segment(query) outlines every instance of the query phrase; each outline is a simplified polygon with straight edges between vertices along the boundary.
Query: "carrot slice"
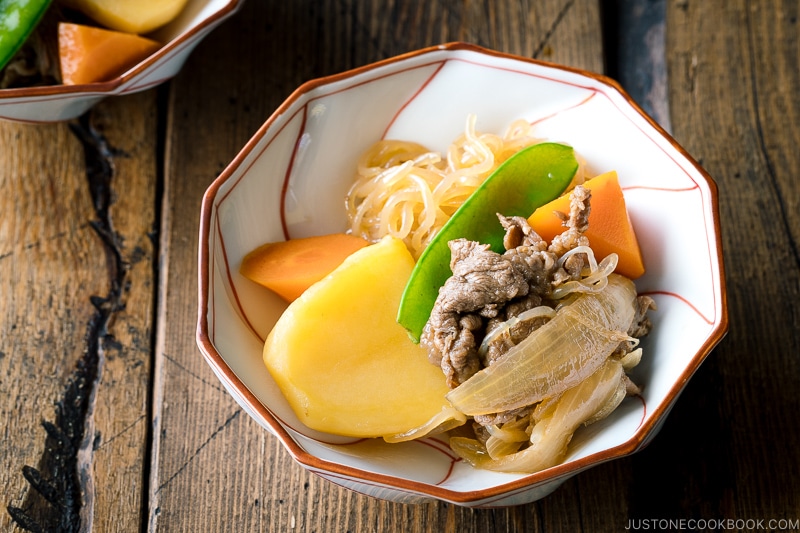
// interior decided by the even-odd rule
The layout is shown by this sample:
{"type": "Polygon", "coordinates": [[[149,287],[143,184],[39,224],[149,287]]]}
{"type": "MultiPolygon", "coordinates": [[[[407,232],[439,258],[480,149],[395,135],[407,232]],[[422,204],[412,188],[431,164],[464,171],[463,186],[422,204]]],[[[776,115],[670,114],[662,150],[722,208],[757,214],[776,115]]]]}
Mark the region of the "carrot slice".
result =
{"type": "Polygon", "coordinates": [[[124,72],[160,48],[161,44],[153,40],[132,34],[71,23],[59,23],[58,35],[60,64],[63,85],[72,85],[107,81],[124,72]]]}
{"type": "Polygon", "coordinates": [[[245,256],[240,267],[240,273],[249,279],[272,290],[288,302],[294,301],[309,287],[329,274],[354,252],[368,245],[368,241],[362,238],[342,233],[287,240],[282,242],[268,243],[257,248],[245,256]]]}
{"type": "MultiPolygon", "coordinates": [[[[616,272],[632,279],[639,278],[645,270],[640,249],[626,206],[624,197],[615,171],[611,171],[588,180],[583,185],[592,192],[588,229],[585,234],[588,238],[591,246],[599,260],[612,253],[618,253],[619,260],[616,272]]],[[[561,220],[554,212],[569,213],[569,196],[565,195],[537,209],[528,219],[531,226],[542,238],[549,242],[557,235],[565,230],[561,220]]]]}

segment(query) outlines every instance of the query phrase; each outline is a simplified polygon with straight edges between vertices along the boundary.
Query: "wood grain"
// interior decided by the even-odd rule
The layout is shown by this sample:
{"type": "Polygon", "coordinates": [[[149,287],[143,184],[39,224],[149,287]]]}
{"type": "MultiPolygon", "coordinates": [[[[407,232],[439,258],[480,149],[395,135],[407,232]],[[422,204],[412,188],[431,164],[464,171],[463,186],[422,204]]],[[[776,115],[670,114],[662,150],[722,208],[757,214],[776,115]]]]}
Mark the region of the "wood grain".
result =
{"type": "Polygon", "coordinates": [[[293,461],[272,437],[245,415],[221,388],[194,345],[197,288],[195,278],[199,208],[203,191],[276,107],[299,83],[428,45],[460,39],[504,51],[543,58],[598,72],[603,65],[598,3],[581,1],[511,2],[302,2],[248,2],[236,18],[216,31],[197,50],[171,88],[166,161],[165,208],[162,226],[162,301],[159,317],[160,335],[156,355],[156,461],[151,490],[150,528],[163,530],[266,531],[470,531],[559,529],[581,524],[579,513],[569,520],[555,507],[563,504],[574,511],[579,502],[577,486],[568,487],[547,505],[537,504],[515,509],[476,511],[439,503],[411,506],[382,502],[349,492],[308,473],[293,461]]]}
{"type": "Polygon", "coordinates": [[[800,186],[797,179],[800,159],[796,144],[800,138],[800,75],[798,71],[798,3],[791,1],[770,2],[768,10],[758,2],[716,0],[711,2],[672,2],[668,4],[667,43],[673,135],[701,162],[718,183],[731,331],[691,383],[650,454],[637,457],[638,475],[665,479],[667,497],[654,503],[637,498],[634,512],[741,518],[798,518],[800,514],[800,419],[797,415],[800,405],[800,317],[797,304],[800,293],[800,208],[800,186]]]}
{"type": "MultiPolygon", "coordinates": [[[[38,128],[5,123],[0,126],[3,150],[1,210],[4,214],[0,228],[0,283],[3,288],[2,309],[2,396],[6,399],[2,462],[0,483],[6,487],[8,502],[21,506],[30,489],[22,474],[23,465],[38,467],[45,448],[45,433],[41,421],[54,418],[54,404],[62,394],[65,380],[81,356],[86,326],[93,312],[87,293],[103,294],[105,275],[94,276],[104,270],[102,254],[97,254],[97,242],[88,223],[87,215],[91,209],[83,184],[85,180],[79,146],[65,125],[38,128]],[[31,165],[27,154],[38,153],[41,144],[56,147],[31,165]],[[72,272],[69,286],[65,283],[64,272],[72,272]]],[[[1,513],[0,524],[10,529],[10,515],[1,513]]]]}
{"type": "MultiPolygon", "coordinates": [[[[6,419],[1,457],[0,482],[6,489],[7,505],[20,508],[47,531],[59,524],[91,523],[100,531],[130,531],[139,528],[145,494],[152,325],[155,275],[152,234],[155,228],[156,152],[154,93],[105,102],[78,123],[37,126],[0,123],[2,154],[0,224],[0,284],[5,290],[0,304],[2,397],[6,419]],[[59,503],[46,502],[21,473],[25,466],[33,467],[54,491],[59,503]],[[58,442],[67,434],[78,441],[80,452],[58,442]],[[79,410],[70,409],[83,398],[87,401],[79,410]],[[70,461],[77,461],[82,481],[70,461]]],[[[11,514],[0,512],[0,529],[11,530],[11,514]]]]}
{"type": "Polygon", "coordinates": [[[665,35],[668,103],[652,90],[642,94],[678,140],[718,182],[731,331],[691,380],[658,436],[645,451],[580,473],[542,501],[508,509],[474,510],[438,502],[405,506],[360,496],[306,472],[232,400],[203,359],[195,343],[197,303],[197,238],[202,193],[278,105],[301,83],[425,46],[458,40],[602,73],[609,28],[619,27],[602,20],[622,4],[634,8],[647,0],[460,0],[422,1],[336,0],[277,2],[250,1],[195,49],[179,76],[159,89],[102,102],[80,120],[62,124],[32,126],[0,122],[0,411],[4,417],[0,459],[0,486],[5,487],[5,512],[0,512],[0,531],[19,531],[27,517],[47,531],[344,531],[351,532],[620,531],[633,520],[682,519],[800,519],[800,240],[800,60],[797,1],[773,0],[768,7],[752,0],[666,1],[665,35]]]}

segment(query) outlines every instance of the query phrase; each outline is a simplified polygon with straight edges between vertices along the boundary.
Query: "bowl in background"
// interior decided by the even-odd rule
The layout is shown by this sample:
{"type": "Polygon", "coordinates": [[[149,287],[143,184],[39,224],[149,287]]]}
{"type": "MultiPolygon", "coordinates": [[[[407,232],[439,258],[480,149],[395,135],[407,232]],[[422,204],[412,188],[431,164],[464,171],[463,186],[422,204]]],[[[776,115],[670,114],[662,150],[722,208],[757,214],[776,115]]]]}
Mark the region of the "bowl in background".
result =
{"type": "Polygon", "coordinates": [[[215,28],[239,9],[244,0],[188,0],[186,5],[178,16],[169,23],[146,36],[164,44],[157,51],[115,78],[108,81],[77,85],[50,85],[0,90],[0,119],[34,123],[65,121],[81,115],[95,104],[106,97],[134,93],[152,88],[176,75],[194,48],[215,28]]]}
{"type": "Polygon", "coordinates": [[[197,342],[206,360],[228,391],[255,420],[278,437],[297,462],[329,481],[368,495],[404,503],[436,499],[472,507],[495,507],[527,503],[547,495],[571,476],[591,466],[638,451],[654,437],[690,377],[728,329],[716,186],[706,172],[665,132],[639,109],[616,83],[602,76],[497,52],[462,43],[451,43],[410,53],[302,85],[273,114],[209,188],[203,200],[199,244],[199,308],[197,342]],[[571,144],[586,161],[591,175],[617,169],[648,272],[636,281],[638,292],[653,297],[659,309],[651,314],[653,330],[641,343],[645,355],[631,377],[643,389],[640,396],[627,398],[607,419],[578,430],[563,464],[527,476],[478,470],[458,459],[441,436],[398,444],[338,437],[310,430],[298,421],[262,362],[263,341],[286,306],[277,296],[238,274],[242,256],[263,243],[346,230],[344,202],[359,155],[381,137],[412,140],[442,152],[463,130],[467,115],[477,115],[477,131],[503,134],[513,120],[523,118],[535,125],[534,136],[571,144]]]}

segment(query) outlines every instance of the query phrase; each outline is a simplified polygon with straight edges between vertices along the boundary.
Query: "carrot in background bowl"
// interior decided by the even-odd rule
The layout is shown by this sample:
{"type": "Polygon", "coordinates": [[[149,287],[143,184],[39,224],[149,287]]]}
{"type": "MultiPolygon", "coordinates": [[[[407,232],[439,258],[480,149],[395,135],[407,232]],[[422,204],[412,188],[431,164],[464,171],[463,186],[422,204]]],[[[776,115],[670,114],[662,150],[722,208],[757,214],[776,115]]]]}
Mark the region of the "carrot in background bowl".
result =
{"type": "Polygon", "coordinates": [[[78,24],[61,22],[58,28],[59,57],[63,85],[75,85],[109,80],[122,73],[160,48],[161,44],[156,41],[133,34],[78,24]]]}

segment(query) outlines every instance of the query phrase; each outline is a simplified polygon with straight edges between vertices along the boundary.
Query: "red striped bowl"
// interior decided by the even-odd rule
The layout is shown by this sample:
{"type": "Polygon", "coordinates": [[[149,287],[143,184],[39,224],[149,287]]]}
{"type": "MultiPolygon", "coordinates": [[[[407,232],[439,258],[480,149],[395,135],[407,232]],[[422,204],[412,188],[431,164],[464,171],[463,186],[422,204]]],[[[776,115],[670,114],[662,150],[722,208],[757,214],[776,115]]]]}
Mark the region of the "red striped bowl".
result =
{"type": "Polygon", "coordinates": [[[302,85],[273,114],[205,193],[200,230],[198,346],[226,389],[253,418],[279,439],[299,464],[332,482],[369,495],[404,503],[438,499],[466,506],[491,507],[527,503],[547,495],[569,477],[596,464],[633,453],[652,440],[688,380],[727,331],[728,324],[716,186],[708,174],[613,81],[599,75],[500,53],[459,42],[420,50],[302,85]],[[443,439],[433,438],[400,444],[349,439],[312,431],[298,421],[262,363],[262,343],[286,305],[275,296],[239,275],[237,267],[245,254],[262,243],[345,230],[344,200],[358,156],[377,139],[389,137],[416,141],[441,151],[462,132],[468,113],[477,115],[477,130],[502,134],[512,121],[521,117],[533,123],[535,136],[572,144],[594,174],[617,169],[648,271],[636,282],[639,292],[652,296],[658,304],[652,333],[643,340],[644,356],[632,377],[642,388],[641,396],[628,398],[608,419],[577,431],[564,463],[528,476],[476,470],[456,457],[443,439]]]}

